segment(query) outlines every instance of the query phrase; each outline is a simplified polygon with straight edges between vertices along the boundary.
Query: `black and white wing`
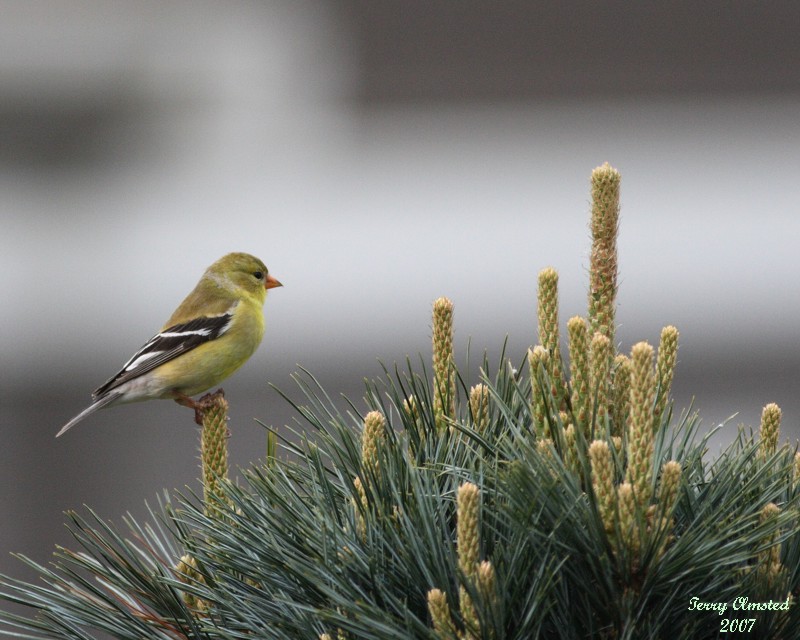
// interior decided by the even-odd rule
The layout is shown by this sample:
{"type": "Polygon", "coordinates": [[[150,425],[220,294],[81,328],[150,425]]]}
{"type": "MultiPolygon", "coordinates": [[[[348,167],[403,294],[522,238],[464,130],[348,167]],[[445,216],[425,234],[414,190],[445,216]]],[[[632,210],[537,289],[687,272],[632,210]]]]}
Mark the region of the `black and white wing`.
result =
{"type": "Polygon", "coordinates": [[[93,398],[98,399],[125,383],[144,374],[173,359],[205,343],[220,337],[230,328],[233,318],[234,307],[222,315],[197,318],[185,323],[175,325],[165,329],[152,338],[130,358],[118,373],[93,392],[93,398]]]}

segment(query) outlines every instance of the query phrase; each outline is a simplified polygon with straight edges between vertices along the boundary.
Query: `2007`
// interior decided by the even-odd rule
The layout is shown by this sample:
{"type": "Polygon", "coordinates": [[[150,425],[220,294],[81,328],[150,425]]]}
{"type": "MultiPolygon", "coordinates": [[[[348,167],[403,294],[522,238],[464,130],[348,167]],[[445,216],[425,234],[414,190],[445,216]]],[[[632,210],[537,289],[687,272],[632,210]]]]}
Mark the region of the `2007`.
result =
{"type": "Polygon", "coordinates": [[[721,622],[720,633],[746,632],[751,632],[757,619],[722,619],[721,622]]]}

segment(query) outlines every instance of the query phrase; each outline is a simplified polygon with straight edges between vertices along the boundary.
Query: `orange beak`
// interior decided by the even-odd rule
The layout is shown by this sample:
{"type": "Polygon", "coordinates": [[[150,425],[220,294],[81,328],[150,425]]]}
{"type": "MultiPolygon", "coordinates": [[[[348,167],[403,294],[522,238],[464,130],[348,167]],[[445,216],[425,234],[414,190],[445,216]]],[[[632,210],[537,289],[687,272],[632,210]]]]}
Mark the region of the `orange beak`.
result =
{"type": "Polygon", "coordinates": [[[265,289],[269,289],[283,286],[282,283],[270,275],[268,273],[265,283],[265,289]]]}

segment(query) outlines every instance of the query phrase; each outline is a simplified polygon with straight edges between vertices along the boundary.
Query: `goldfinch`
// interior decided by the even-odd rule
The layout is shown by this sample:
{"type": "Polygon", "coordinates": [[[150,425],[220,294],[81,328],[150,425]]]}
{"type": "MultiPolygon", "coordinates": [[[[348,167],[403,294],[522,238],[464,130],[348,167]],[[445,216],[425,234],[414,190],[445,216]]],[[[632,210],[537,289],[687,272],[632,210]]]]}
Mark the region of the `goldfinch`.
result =
{"type": "Polygon", "coordinates": [[[177,308],[161,330],[130,358],[118,373],[94,391],[92,404],[63,426],[56,438],[96,411],[114,405],[152,399],[172,399],[180,404],[197,409],[199,405],[191,397],[216,385],[240,368],[256,350],[262,339],[264,331],[263,306],[268,290],[283,285],[270,275],[262,260],[245,253],[230,253],[214,263],[207,269],[194,289],[177,308]]]}

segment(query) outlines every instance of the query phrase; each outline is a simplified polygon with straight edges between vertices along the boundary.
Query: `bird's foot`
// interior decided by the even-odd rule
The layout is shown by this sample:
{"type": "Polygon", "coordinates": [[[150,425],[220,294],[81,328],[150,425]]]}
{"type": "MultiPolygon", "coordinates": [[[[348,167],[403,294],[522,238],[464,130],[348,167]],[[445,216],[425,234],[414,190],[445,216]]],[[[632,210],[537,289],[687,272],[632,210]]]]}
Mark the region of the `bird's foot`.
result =
{"type": "Polygon", "coordinates": [[[202,404],[202,398],[199,402],[184,394],[176,393],[174,395],[174,401],[180,405],[193,409],[195,413],[195,421],[198,425],[202,425],[202,419],[204,408],[202,404]]]}
{"type": "Polygon", "coordinates": [[[183,406],[193,409],[195,413],[195,423],[202,426],[205,412],[216,397],[224,397],[224,391],[221,387],[216,392],[204,394],[199,400],[195,400],[189,396],[176,392],[174,395],[175,402],[183,406]]]}

